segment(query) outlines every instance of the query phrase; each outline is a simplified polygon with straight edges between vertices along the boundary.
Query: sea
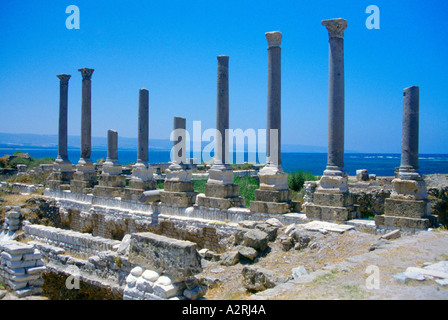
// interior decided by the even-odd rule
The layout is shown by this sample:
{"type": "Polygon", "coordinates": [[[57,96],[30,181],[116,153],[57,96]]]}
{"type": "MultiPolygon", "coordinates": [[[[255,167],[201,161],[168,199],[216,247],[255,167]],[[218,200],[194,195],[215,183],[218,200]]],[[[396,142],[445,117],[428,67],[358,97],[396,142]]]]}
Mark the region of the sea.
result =
{"type": "MultiPolygon", "coordinates": [[[[400,154],[392,154],[346,153],[344,156],[345,168],[348,174],[352,176],[356,175],[356,170],[361,169],[367,169],[369,173],[379,176],[393,176],[395,168],[400,166],[400,154]]],[[[315,175],[322,175],[327,163],[327,153],[298,153],[288,152],[282,154],[282,164],[284,171],[288,172],[303,171],[307,171],[315,175]]],[[[419,171],[423,174],[448,174],[448,154],[419,154],[419,171]]],[[[35,158],[51,157],[57,158],[57,148],[33,148],[19,147],[17,148],[0,148],[0,156],[4,154],[12,154],[16,151],[21,151],[26,153],[35,158]]],[[[149,163],[165,163],[170,162],[170,151],[149,150],[149,163]]],[[[124,165],[136,162],[137,150],[125,149],[118,152],[119,162],[124,165]]],[[[91,153],[91,158],[94,163],[101,158],[106,159],[107,155],[107,151],[102,149],[93,149],[91,153]]],[[[80,149],[68,149],[68,158],[76,165],[80,157],[80,149]]],[[[239,159],[255,159],[246,153],[240,155],[239,159]]],[[[264,163],[265,158],[261,157],[256,157],[258,163],[264,163]]],[[[238,159],[238,155],[234,155],[234,159],[238,159]]]]}

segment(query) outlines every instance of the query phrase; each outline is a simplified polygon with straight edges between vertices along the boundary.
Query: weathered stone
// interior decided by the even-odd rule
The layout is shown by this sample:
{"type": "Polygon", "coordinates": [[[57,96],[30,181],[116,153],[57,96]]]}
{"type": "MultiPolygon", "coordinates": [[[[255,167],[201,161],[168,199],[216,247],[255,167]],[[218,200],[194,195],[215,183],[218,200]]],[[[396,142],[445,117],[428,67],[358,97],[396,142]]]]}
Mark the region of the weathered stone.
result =
{"type": "Polygon", "coordinates": [[[243,286],[249,290],[260,291],[275,287],[275,281],[274,283],[275,276],[274,272],[266,269],[255,267],[249,266],[245,266],[242,271],[243,279],[243,286]]]}
{"type": "Polygon", "coordinates": [[[356,177],[358,181],[369,181],[369,175],[368,170],[364,169],[359,169],[361,170],[356,170],[356,177]]]}
{"type": "Polygon", "coordinates": [[[154,271],[168,275],[176,282],[181,281],[186,277],[194,275],[201,271],[200,257],[197,253],[197,244],[188,241],[178,240],[147,232],[143,233],[132,233],[129,257],[129,262],[133,263],[154,271]]]}
{"type": "Polygon", "coordinates": [[[187,299],[192,300],[197,300],[203,297],[204,296],[206,292],[206,288],[198,285],[197,286],[191,289],[185,289],[183,292],[183,294],[187,299]]]}
{"type": "Polygon", "coordinates": [[[260,251],[264,251],[268,246],[269,237],[267,233],[257,229],[250,229],[249,231],[244,234],[242,244],[244,246],[252,247],[253,248],[260,251]]]}
{"type": "Polygon", "coordinates": [[[231,251],[225,252],[222,256],[220,263],[222,265],[226,266],[230,266],[234,265],[239,262],[239,251],[235,250],[236,251],[231,251]]]}
{"type": "Polygon", "coordinates": [[[291,271],[292,275],[295,280],[299,279],[301,276],[309,274],[303,266],[298,266],[300,267],[293,268],[291,271]]]}
{"type": "Polygon", "coordinates": [[[401,235],[400,230],[396,230],[392,231],[382,236],[381,235],[381,239],[383,239],[390,240],[399,238],[401,235]]]}
{"type": "Polygon", "coordinates": [[[159,279],[160,275],[156,271],[150,270],[145,270],[142,275],[142,277],[146,280],[151,282],[155,282],[159,279]]]}
{"type": "Polygon", "coordinates": [[[240,255],[252,261],[257,257],[258,253],[255,249],[250,247],[242,246],[243,247],[239,247],[238,251],[240,255]]]}

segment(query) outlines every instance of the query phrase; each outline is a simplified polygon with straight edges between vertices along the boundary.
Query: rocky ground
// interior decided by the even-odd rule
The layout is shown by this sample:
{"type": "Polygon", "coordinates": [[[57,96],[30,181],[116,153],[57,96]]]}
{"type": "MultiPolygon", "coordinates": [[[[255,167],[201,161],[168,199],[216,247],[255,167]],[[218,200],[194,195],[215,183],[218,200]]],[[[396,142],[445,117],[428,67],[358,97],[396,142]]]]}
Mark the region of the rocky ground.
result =
{"type": "MultiPolygon", "coordinates": [[[[219,279],[219,285],[208,291],[205,297],[209,299],[258,299],[262,300],[275,299],[287,300],[292,299],[369,299],[373,300],[386,299],[448,299],[448,286],[443,286],[436,283],[437,278],[428,277],[424,280],[407,279],[402,284],[393,276],[406,271],[408,267],[421,267],[428,264],[448,260],[448,232],[441,230],[422,232],[416,235],[403,236],[393,240],[379,240],[380,236],[350,230],[343,233],[329,232],[325,234],[318,232],[305,232],[313,238],[305,249],[284,251],[280,239],[270,243],[267,251],[252,263],[246,260],[231,266],[224,266],[219,262],[207,262],[204,273],[206,277],[219,279]],[[272,271],[271,277],[280,277],[280,283],[263,291],[250,291],[245,288],[244,268],[250,265],[272,271]],[[307,274],[285,282],[285,278],[291,278],[292,269],[303,265],[307,274]],[[379,274],[378,281],[373,280],[374,274],[379,274]]],[[[285,228],[279,230],[280,238],[285,228]]]]}

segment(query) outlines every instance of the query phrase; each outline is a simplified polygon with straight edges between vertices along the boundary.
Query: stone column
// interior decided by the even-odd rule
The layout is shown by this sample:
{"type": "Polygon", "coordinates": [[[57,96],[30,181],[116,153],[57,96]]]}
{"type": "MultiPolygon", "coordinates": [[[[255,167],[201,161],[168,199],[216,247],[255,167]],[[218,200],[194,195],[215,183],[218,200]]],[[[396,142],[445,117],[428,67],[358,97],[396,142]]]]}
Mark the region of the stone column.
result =
{"type": "Polygon", "coordinates": [[[281,168],[281,47],[282,32],[267,32],[265,35],[268,42],[268,66],[267,89],[267,162],[268,166],[273,166],[281,168]]]}
{"type": "Polygon", "coordinates": [[[178,207],[190,207],[195,203],[197,192],[194,192],[194,186],[192,180],[191,182],[192,173],[191,169],[185,164],[186,160],[186,118],[174,117],[173,126],[173,130],[171,137],[173,141],[172,158],[171,164],[166,170],[166,178],[164,184],[164,190],[160,192],[160,198],[161,202],[167,204],[178,207]]]}
{"type": "Polygon", "coordinates": [[[56,76],[60,79],[60,89],[59,112],[58,141],[58,155],[55,161],[57,167],[59,171],[65,171],[72,172],[72,163],[68,158],[67,145],[68,141],[67,128],[68,123],[67,119],[68,103],[68,83],[71,75],[65,74],[61,74],[56,76]]]}
{"type": "Polygon", "coordinates": [[[90,158],[91,154],[91,77],[95,69],[83,68],[77,70],[81,72],[82,78],[82,107],[81,130],[81,157],[78,163],[78,165],[90,170],[94,170],[92,162],[90,158]]]}
{"type": "Polygon", "coordinates": [[[375,224],[380,228],[393,229],[398,228],[408,230],[414,230],[437,226],[438,222],[436,216],[431,216],[426,184],[422,176],[418,170],[418,153],[419,119],[419,89],[416,85],[404,89],[403,94],[403,112],[401,164],[396,177],[392,182],[393,188],[390,198],[385,199],[384,214],[375,216],[375,224]]]}
{"type": "Polygon", "coordinates": [[[281,161],[281,71],[281,47],[282,33],[277,31],[265,33],[268,44],[268,65],[267,88],[267,139],[266,143],[267,161],[266,166],[259,171],[260,186],[260,190],[289,190],[287,182],[287,174],[283,172],[281,161]]]}
{"type": "Polygon", "coordinates": [[[122,167],[118,160],[118,135],[117,131],[113,130],[108,130],[107,139],[107,156],[106,160],[102,166],[102,172],[99,178],[98,185],[94,186],[93,193],[95,196],[112,197],[122,197],[123,192],[126,185],[126,176],[122,175],[122,167]]]}
{"type": "Polygon", "coordinates": [[[258,213],[281,214],[300,211],[300,202],[291,201],[292,193],[288,186],[287,180],[288,174],[283,171],[281,163],[281,47],[282,33],[277,31],[265,33],[268,44],[268,65],[267,88],[267,139],[266,144],[267,154],[266,165],[259,171],[258,175],[260,183],[260,189],[255,190],[255,200],[250,202],[250,210],[254,213],[258,213]]]}
{"type": "Polygon", "coordinates": [[[117,131],[113,130],[108,130],[107,143],[107,156],[106,160],[103,164],[103,173],[106,173],[110,175],[118,175],[122,173],[122,169],[121,165],[118,161],[118,135],[117,131]]]}
{"type": "Polygon", "coordinates": [[[217,57],[218,61],[217,74],[217,93],[216,116],[216,142],[214,163],[209,172],[208,184],[232,184],[233,180],[233,171],[231,166],[228,162],[229,154],[228,145],[229,113],[229,85],[228,81],[229,75],[229,57],[222,55],[217,57]]]}
{"type": "Polygon", "coordinates": [[[81,157],[76,167],[76,172],[73,173],[73,178],[70,182],[71,186],[70,188],[72,192],[81,193],[91,193],[94,187],[97,183],[97,174],[95,170],[95,167],[90,158],[91,154],[91,76],[95,69],[83,68],[77,70],[81,72],[82,78],[82,103],[81,126],[81,157]]]}
{"type": "Polygon", "coordinates": [[[418,161],[419,153],[418,149],[419,143],[419,87],[414,86],[403,89],[403,109],[402,132],[401,163],[398,172],[397,178],[392,181],[394,188],[390,198],[410,198],[418,200],[423,200],[427,199],[427,188],[422,176],[418,169],[418,161]]]}
{"type": "Polygon", "coordinates": [[[185,163],[186,161],[186,119],[179,117],[174,117],[173,126],[173,131],[172,135],[173,139],[172,162],[166,171],[166,176],[167,180],[174,181],[183,181],[187,182],[191,180],[191,170],[186,170],[187,168],[185,163]]]}
{"type": "Polygon", "coordinates": [[[322,24],[327,28],[329,36],[329,81],[328,114],[328,155],[327,166],[320,183],[320,188],[327,189],[344,193],[348,192],[347,177],[344,167],[344,105],[345,101],[344,84],[344,31],[347,26],[347,20],[339,19],[322,20],[322,24]]]}
{"type": "Polygon", "coordinates": [[[415,86],[407,87],[403,92],[403,113],[402,136],[402,143],[400,172],[402,173],[406,171],[413,171],[418,169],[418,158],[419,154],[418,150],[419,140],[419,87],[415,86]]]}
{"type": "Polygon", "coordinates": [[[149,134],[149,95],[147,89],[143,88],[139,90],[138,125],[138,148],[137,163],[148,163],[148,156],[149,134]]]}
{"type": "Polygon", "coordinates": [[[156,182],[153,177],[153,169],[148,163],[149,137],[149,94],[147,89],[143,88],[139,90],[138,111],[138,139],[137,162],[133,167],[132,174],[129,184],[129,188],[126,189],[123,195],[124,199],[138,200],[145,189],[146,190],[152,190],[156,188],[156,182]]]}
{"type": "Polygon", "coordinates": [[[344,221],[353,219],[359,216],[358,206],[354,206],[352,197],[348,188],[348,176],[344,168],[344,59],[344,31],[347,26],[347,21],[343,19],[339,18],[337,19],[323,20],[322,25],[326,27],[329,35],[329,80],[328,117],[328,154],[327,165],[312,197],[308,197],[305,208],[306,214],[309,219],[314,219],[336,221],[344,221]]]}

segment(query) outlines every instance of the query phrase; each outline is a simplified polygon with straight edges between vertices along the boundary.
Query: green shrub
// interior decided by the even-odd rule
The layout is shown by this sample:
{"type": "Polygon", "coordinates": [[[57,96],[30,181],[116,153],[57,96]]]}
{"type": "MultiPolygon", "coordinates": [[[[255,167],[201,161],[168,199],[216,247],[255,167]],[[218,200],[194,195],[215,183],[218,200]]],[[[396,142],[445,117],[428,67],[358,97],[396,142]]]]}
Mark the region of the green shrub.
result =
{"type": "Polygon", "coordinates": [[[255,200],[255,190],[259,188],[259,181],[257,178],[248,176],[244,177],[240,177],[236,176],[235,175],[233,183],[239,185],[239,196],[244,197],[246,201],[245,205],[248,206],[250,205],[250,201],[255,200]]]}
{"type": "Polygon", "coordinates": [[[201,193],[205,193],[205,184],[207,183],[207,179],[202,179],[198,180],[192,180],[193,182],[194,187],[194,191],[201,193]]]}
{"type": "Polygon", "coordinates": [[[309,172],[299,171],[297,172],[289,173],[288,178],[288,185],[290,189],[297,192],[301,190],[305,181],[315,181],[319,179],[317,176],[315,176],[309,172]]]}

